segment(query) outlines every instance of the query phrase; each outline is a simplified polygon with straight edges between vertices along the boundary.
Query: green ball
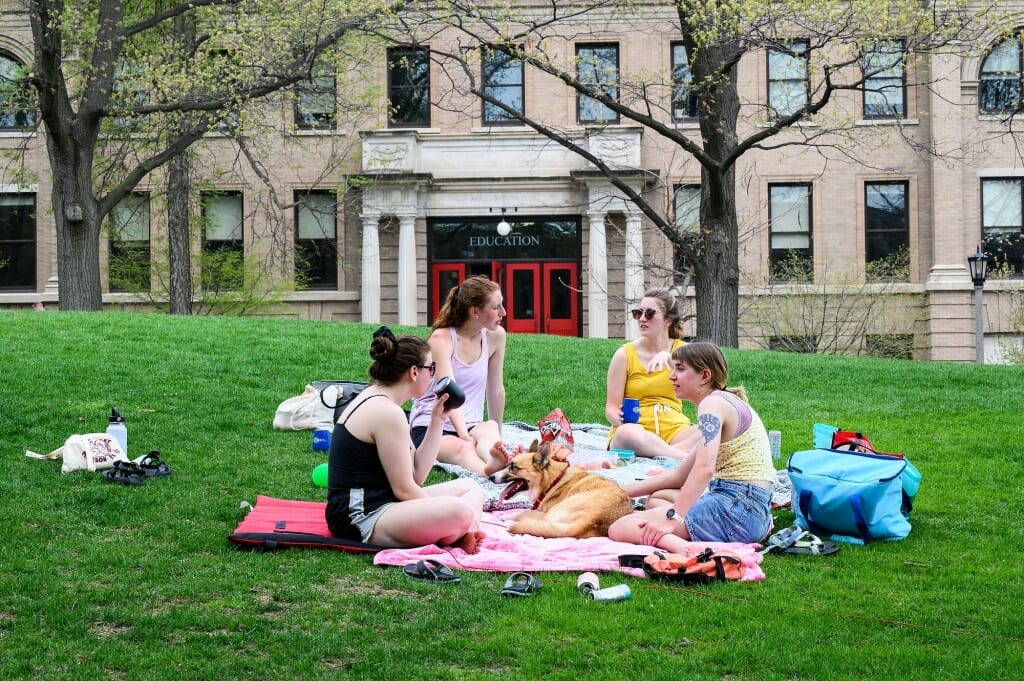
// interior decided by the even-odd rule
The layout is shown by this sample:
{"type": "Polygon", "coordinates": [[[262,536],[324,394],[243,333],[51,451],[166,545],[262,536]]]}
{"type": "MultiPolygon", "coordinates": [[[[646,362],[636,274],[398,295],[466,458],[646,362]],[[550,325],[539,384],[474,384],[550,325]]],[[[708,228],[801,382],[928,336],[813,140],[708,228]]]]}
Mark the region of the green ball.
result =
{"type": "Polygon", "coordinates": [[[324,488],[327,487],[328,479],[328,463],[322,463],[315,467],[312,472],[312,482],[318,487],[324,488]]]}

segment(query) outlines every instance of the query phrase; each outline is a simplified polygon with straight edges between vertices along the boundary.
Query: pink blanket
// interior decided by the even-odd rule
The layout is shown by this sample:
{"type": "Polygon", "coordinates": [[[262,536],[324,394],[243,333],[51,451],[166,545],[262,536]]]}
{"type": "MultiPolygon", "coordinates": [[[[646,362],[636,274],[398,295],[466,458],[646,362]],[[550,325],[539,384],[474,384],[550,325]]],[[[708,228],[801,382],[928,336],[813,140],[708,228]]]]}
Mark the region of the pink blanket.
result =
{"type": "MultiPolygon", "coordinates": [[[[374,556],[375,565],[401,566],[427,557],[432,558],[454,569],[501,572],[570,571],[615,571],[637,576],[644,576],[640,569],[619,567],[618,556],[626,554],[648,554],[656,549],[652,547],[613,541],[605,537],[582,539],[563,538],[545,539],[529,535],[514,535],[506,531],[512,520],[521,510],[485,512],[480,528],[487,535],[478,554],[469,554],[461,549],[431,545],[408,549],[384,549],[374,556]]],[[[756,552],[757,544],[718,543],[692,543],[693,556],[708,547],[730,549],[742,556],[747,568],[743,581],[759,581],[766,577],[760,567],[762,556],[756,552]]]]}

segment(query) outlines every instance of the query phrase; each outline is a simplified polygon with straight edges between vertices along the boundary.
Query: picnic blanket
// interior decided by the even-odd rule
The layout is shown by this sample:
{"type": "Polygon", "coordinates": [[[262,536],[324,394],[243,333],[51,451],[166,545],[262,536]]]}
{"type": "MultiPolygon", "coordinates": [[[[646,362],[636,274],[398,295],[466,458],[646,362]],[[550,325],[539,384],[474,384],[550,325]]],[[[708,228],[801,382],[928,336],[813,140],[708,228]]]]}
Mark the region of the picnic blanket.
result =
{"type": "MultiPolygon", "coordinates": [[[[622,485],[660,474],[679,464],[678,460],[665,457],[637,457],[626,466],[616,462],[616,457],[606,449],[609,427],[601,424],[572,424],[575,447],[574,452],[569,458],[570,462],[622,485]]],[[[437,467],[453,475],[472,478],[480,484],[485,493],[484,510],[503,510],[529,507],[525,491],[503,502],[497,501],[504,486],[492,483],[485,477],[455,464],[437,463],[437,467]]],[[[510,449],[521,443],[526,449],[534,439],[539,439],[539,428],[520,421],[513,421],[502,424],[502,440],[510,449]]],[[[786,470],[777,471],[777,478],[772,500],[773,507],[784,507],[790,504],[792,496],[792,487],[786,470]]]]}
{"type": "MultiPolygon", "coordinates": [[[[509,533],[507,528],[519,510],[485,512],[480,528],[486,535],[477,554],[469,554],[461,549],[434,545],[405,549],[384,549],[375,554],[374,565],[400,566],[426,558],[432,558],[451,568],[472,571],[517,572],[545,571],[550,572],[569,571],[620,572],[639,577],[645,576],[638,568],[620,567],[618,559],[620,555],[652,553],[655,547],[613,541],[605,537],[581,539],[569,538],[542,538],[529,535],[517,535],[509,533]]],[[[747,568],[743,581],[759,581],[766,578],[760,566],[762,556],[757,553],[757,544],[717,543],[693,542],[686,550],[695,555],[707,548],[729,548],[741,556],[747,568]]]]}

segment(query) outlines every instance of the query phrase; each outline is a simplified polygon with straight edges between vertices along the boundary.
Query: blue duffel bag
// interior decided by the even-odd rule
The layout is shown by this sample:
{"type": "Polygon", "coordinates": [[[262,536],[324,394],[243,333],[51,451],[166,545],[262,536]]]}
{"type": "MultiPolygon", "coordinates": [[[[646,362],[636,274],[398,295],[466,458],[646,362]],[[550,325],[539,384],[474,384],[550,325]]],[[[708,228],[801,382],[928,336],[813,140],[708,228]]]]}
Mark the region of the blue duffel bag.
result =
{"type": "Polygon", "coordinates": [[[905,538],[911,530],[909,518],[921,473],[903,457],[846,450],[817,448],[795,452],[789,458],[787,469],[793,488],[793,507],[797,525],[823,538],[852,543],[863,543],[880,540],[890,541],[905,538]]]}

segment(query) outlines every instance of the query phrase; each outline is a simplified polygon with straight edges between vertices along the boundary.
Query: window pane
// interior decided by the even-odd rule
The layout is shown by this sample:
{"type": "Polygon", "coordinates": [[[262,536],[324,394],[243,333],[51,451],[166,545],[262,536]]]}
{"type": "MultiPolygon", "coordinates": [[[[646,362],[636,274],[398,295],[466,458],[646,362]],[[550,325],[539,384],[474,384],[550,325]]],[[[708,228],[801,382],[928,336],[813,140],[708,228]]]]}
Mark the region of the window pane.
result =
{"type": "Polygon", "coordinates": [[[16,128],[35,126],[36,114],[35,97],[32,89],[26,81],[27,67],[5,55],[0,54],[0,128],[16,128]]]}
{"type": "Polygon", "coordinates": [[[768,52],[768,103],[772,116],[788,115],[796,111],[807,103],[807,58],[808,44],[801,42],[795,42],[788,45],[786,50],[775,49],[768,52]]]}
{"type": "Polygon", "coordinates": [[[993,73],[1018,73],[1020,64],[1020,46],[1017,38],[1012,38],[1005,41],[996,46],[985,60],[982,67],[982,74],[993,73]]]}
{"type": "Polygon", "coordinates": [[[0,289],[30,290],[35,287],[36,270],[35,213],[35,195],[10,195],[0,195],[0,289]]]}
{"type": "Polygon", "coordinates": [[[673,81],[673,119],[679,119],[696,117],[698,113],[698,98],[692,91],[692,75],[688,65],[688,60],[684,46],[680,44],[672,44],[673,81]]]}
{"type": "Polygon", "coordinates": [[[150,225],[149,196],[141,194],[131,194],[119,202],[113,209],[110,217],[112,238],[121,241],[150,241],[150,225]]]}
{"type": "Polygon", "coordinates": [[[548,300],[550,308],[550,318],[562,320],[572,318],[572,292],[569,286],[571,280],[571,273],[569,269],[552,268],[549,272],[548,291],[548,300]]]}
{"type": "Polygon", "coordinates": [[[534,289],[535,275],[533,271],[525,270],[515,270],[513,274],[512,284],[513,288],[514,304],[513,317],[518,320],[534,319],[536,312],[534,308],[534,289]]]}
{"type": "Polygon", "coordinates": [[[1021,195],[1022,181],[1017,179],[1000,179],[996,180],[983,180],[982,185],[982,227],[1022,227],[1022,200],[1021,195]]]}
{"type": "Polygon", "coordinates": [[[810,223],[809,187],[797,186],[775,185],[770,188],[771,202],[770,208],[771,214],[771,226],[772,232],[805,232],[810,230],[810,223]]]}
{"type": "Polygon", "coordinates": [[[334,239],[336,234],[335,197],[329,192],[311,192],[300,199],[298,222],[298,238],[303,239],[334,239]]]}
{"type": "Polygon", "coordinates": [[[243,235],[242,216],[242,204],[241,197],[237,195],[209,195],[204,198],[205,237],[207,241],[228,241],[241,240],[243,235]]]}
{"type": "Polygon", "coordinates": [[[326,67],[321,67],[316,70],[320,73],[308,81],[303,81],[296,84],[296,104],[295,108],[296,122],[297,127],[308,129],[317,128],[334,128],[336,124],[336,81],[332,74],[326,72],[326,67]]]}
{"type": "MultiPolygon", "coordinates": [[[[484,49],[483,54],[483,77],[485,94],[502,102],[507,106],[520,113],[524,112],[523,69],[522,61],[496,49],[484,49]]],[[[518,119],[490,102],[483,102],[483,122],[506,122],[518,119]]]]}
{"type": "Polygon", "coordinates": [[[700,185],[681,185],[675,189],[675,227],[681,231],[690,232],[699,232],[700,206],[700,185]]]}
{"type": "Polygon", "coordinates": [[[429,56],[427,50],[415,48],[410,49],[402,48],[388,51],[389,99],[391,108],[390,119],[391,124],[400,125],[429,125],[429,56]]]}
{"type": "MultiPolygon", "coordinates": [[[[618,48],[614,46],[596,46],[584,47],[577,47],[578,67],[578,77],[581,83],[592,86],[612,99],[618,99],[618,48]]],[[[579,122],[618,121],[617,114],[599,101],[588,96],[578,95],[579,122]]]]}

